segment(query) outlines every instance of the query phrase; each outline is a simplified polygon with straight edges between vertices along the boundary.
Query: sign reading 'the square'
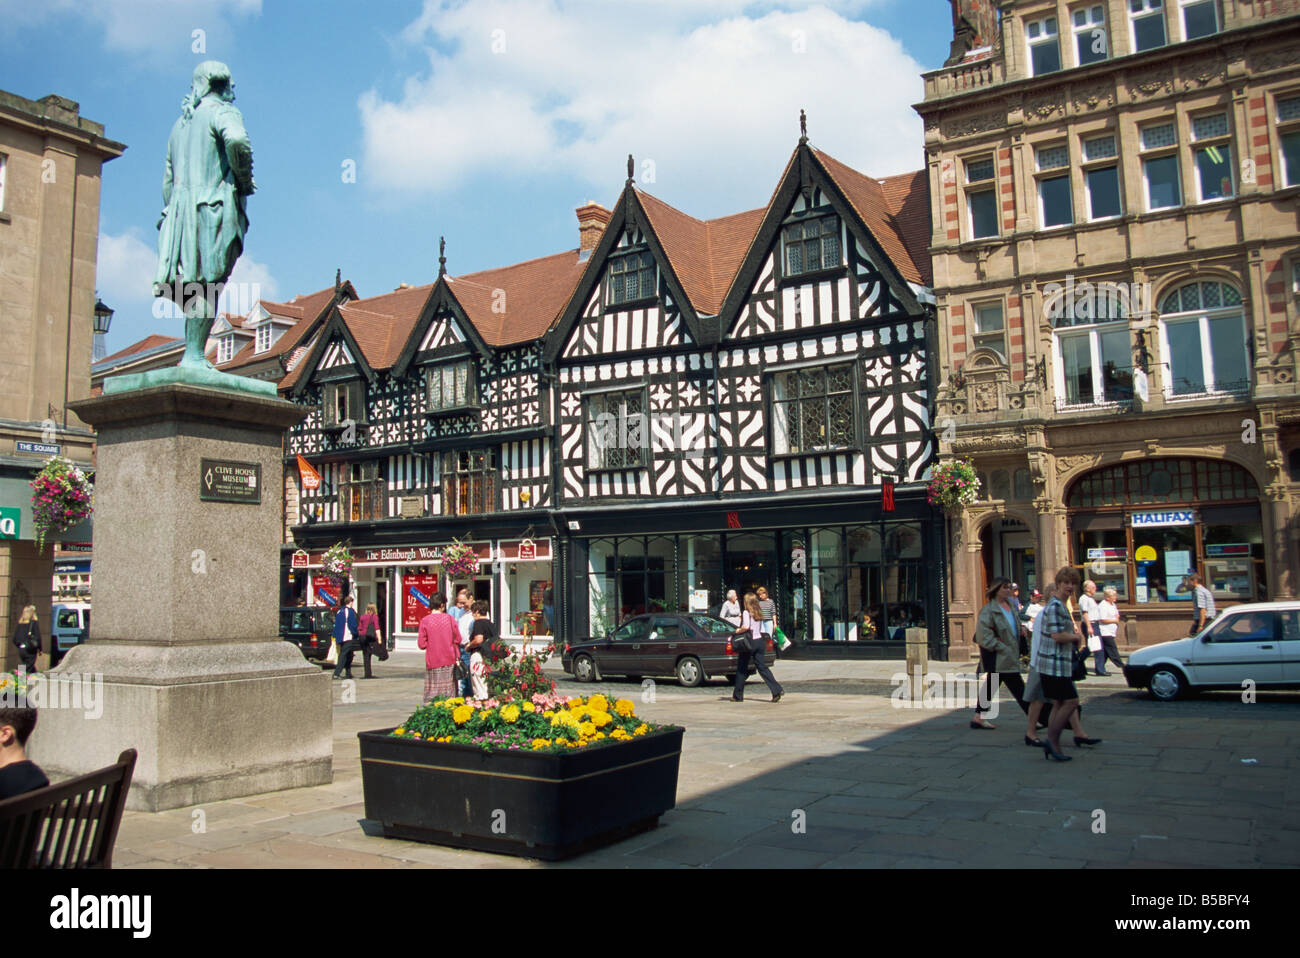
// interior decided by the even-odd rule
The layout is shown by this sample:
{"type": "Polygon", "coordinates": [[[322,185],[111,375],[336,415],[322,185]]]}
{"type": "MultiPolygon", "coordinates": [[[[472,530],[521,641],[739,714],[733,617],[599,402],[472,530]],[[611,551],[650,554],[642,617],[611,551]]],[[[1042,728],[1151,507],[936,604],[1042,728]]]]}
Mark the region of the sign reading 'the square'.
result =
{"type": "Polygon", "coordinates": [[[256,463],[201,458],[200,500],[249,504],[259,504],[261,500],[261,481],[260,464],[256,463]]]}

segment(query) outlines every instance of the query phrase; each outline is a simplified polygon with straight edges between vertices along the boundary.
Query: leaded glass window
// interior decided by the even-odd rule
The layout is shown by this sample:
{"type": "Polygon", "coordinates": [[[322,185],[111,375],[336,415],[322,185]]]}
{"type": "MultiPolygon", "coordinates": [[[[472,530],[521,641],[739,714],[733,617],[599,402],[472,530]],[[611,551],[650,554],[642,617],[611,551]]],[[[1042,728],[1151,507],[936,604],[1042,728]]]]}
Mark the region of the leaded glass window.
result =
{"type": "Polygon", "coordinates": [[[822,216],[786,226],[784,232],[786,259],[786,275],[792,276],[842,265],[840,234],[840,222],[837,216],[822,216]]]}
{"type": "Polygon", "coordinates": [[[475,395],[471,365],[469,361],[432,367],[426,371],[427,383],[428,409],[432,412],[455,409],[474,405],[475,395]]]}
{"type": "Polygon", "coordinates": [[[826,367],[812,367],[779,372],[772,377],[772,429],[774,453],[778,455],[790,455],[850,447],[856,444],[856,407],[851,363],[826,367]]]}
{"type": "Polygon", "coordinates": [[[609,294],[608,301],[612,306],[652,298],[655,294],[655,266],[653,257],[647,250],[611,258],[609,266],[609,294]]]}
{"type": "Polygon", "coordinates": [[[646,464],[649,428],[645,414],[643,390],[638,389],[624,392],[595,393],[587,397],[586,443],[588,469],[615,469],[640,467],[646,464]]]}

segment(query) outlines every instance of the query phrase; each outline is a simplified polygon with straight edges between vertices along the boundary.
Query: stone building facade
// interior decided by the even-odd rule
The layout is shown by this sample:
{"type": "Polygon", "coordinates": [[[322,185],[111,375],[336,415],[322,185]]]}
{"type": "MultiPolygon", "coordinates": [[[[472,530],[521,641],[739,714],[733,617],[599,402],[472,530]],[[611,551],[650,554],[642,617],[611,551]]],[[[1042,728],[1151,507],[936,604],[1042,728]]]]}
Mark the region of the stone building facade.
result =
{"type": "MultiPolygon", "coordinates": [[[[104,137],[104,127],[79,115],[79,104],[54,94],[34,102],[0,90],[0,531],[0,623],[4,627],[2,665],[8,669],[18,664],[10,638],[24,604],[35,604],[48,651],[52,577],[52,549],[36,550],[28,484],[54,451],[82,467],[92,465],[93,433],[67,408],[70,402],[89,397],[102,164],[122,154],[126,146],[104,137]]],[[[90,539],[90,534],[73,529],[69,538],[90,539]]]]}
{"type": "Polygon", "coordinates": [[[980,500],[949,520],[952,573],[949,619],[954,655],[969,647],[987,583],[1001,574],[1033,587],[1065,563],[1119,590],[1124,644],[1147,644],[1183,635],[1192,612],[1184,577],[1191,568],[1207,574],[1220,603],[1296,595],[1298,553],[1295,514],[1300,491],[1300,405],[1297,401],[1297,306],[1300,302],[1300,3],[1291,0],[1102,0],[954,0],[954,43],[947,65],[924,76],[923,116],[932,206],[932,255],[943,368],[936,421],[942,458],[971,458],[983,481],[980,500]]]}

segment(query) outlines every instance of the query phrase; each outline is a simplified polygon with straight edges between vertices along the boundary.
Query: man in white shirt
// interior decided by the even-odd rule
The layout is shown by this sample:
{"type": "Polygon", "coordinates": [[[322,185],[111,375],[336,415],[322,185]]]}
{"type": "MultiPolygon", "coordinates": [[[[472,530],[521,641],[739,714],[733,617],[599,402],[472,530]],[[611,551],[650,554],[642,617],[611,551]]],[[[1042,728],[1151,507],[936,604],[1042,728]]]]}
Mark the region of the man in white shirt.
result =
{"type": "Polygon", "coordinates": [[[1110,674],[1104,669],[1107,659],[1122,668],[1123,662],[1119,655],[1116,643],[1119,621],[1119,612],[1116,604],[1117,590],[1113,587],[1107,587],[1104,591],[1102,600],[1098,602],[1097,624],[1099,629],[1102,648],[1094,652],[1094,671],[1097,676],[1106,676],[1110,674]]]}
{"type": "Polygon", "coordinates": [[[1083,584],[1083,590],[1078,601],[1081,620],[1081,630],[1089,651],[1095,653],[1101,651],[1102,644],[1099,621],[1099,605],[1096,597],[1097,585],[1093,580],[1086,580],[1083,584]]]}
{"type": "MultiPolygon", "coordinates": [[[[470,634],[475,621],[475,616],[469,612],[469,595],[468,590],[462,589],[457,598],[457,606],[461,605],[462,599],[465,603],[464,611],[458,619],[457,624],[460,637],[461,653],[461,660],[467,676],[469,675],[471,653],[467,649],[470,639],[470,634]]],[[[461,681],[460,695],[466,696],[470,694],[471,687],[470,678],[461,681]]]]}

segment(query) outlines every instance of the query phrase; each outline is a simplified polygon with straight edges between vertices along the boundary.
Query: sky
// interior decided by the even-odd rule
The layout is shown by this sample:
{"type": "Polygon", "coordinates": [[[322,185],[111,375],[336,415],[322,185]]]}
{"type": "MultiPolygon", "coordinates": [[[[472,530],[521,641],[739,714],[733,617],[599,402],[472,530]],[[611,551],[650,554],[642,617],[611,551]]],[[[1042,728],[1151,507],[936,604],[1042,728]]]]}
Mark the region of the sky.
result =
{"type": "Polygon", "coordinates": [[[97,281],[99,296],[116,311],[108,338],[109,354],[153,333],[182,336],[180,321],[165,316],[151,295],[166,141],[196,64],[210,58],[228,63],[254,152],[255,195],[249,199],[250,228],[227,307],[245,313],[256,297],[279,302],[332,285],[337,267],[364,297],[436,279],[439,236],[446,236],[448,272],[456,275],[515,263],[578,247],[575,208],[591,200],[611,207],[624,184],[631,152],[639,187],[695,217],[710,218],[765,206],[797,142],[799,109],[807,110],[810,143],[862,172],[881,177],[923,167],[923,127],[910,105],[922,99],[921,73],[941,66],[951,39],[951,13],[946,0],[824,0],[820,3],[717,0],[372,0],[368,3],[286,0],[0,0],[0,88],[34,100],[52,92],[73,100],[128,151],[103,167],[97,281]]]}

